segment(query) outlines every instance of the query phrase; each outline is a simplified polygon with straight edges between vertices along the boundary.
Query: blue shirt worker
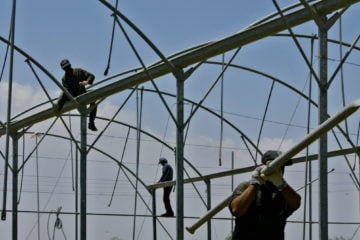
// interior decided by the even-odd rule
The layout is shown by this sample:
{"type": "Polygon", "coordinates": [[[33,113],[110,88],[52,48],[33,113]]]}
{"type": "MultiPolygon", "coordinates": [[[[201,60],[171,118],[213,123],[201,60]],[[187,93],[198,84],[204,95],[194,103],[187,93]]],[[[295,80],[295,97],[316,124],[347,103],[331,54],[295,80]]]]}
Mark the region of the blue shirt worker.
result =
{"type": "Polygon", "coordinates": [[[293,163],[289,161],[279,169],[268,175],[261,174],[261,170],[271,161],[277,158],[282,152],[270,150],[266,152],[262,157],[262,164],[256,168],[252,175],[250,180],[239,184],[234,191],[229,205],[229,209],[232,215],[235,216],[235,225],[232,240],[259,240],[263,239],[272,240],[284,240],[284,232],[287,218],[296,210],[300,207],[301,202],[301,198],[291,186],[287,183],[283,177],[285,166],[293,163]]]}
{"type": "MultiPolygon", "coordinates": [[[[163,165],[162,166],[162,175],[159,181],[158,180],[159,184],[161,182],[172,181],[173,177],[173,169],[169,163],[168,165],[168,162],[166,158],[162,157],[159,160],[159,164],[163,165]]],[[[160,216],[167,217],[173,217],[174,215],[171,205],[170,200],[170,195],[172,188],[172,186],[168,186],[170,187],[165,187],[163,188],[164,192],[163,193],[163,201],[165,208],[166,212],[160,216]]]]}
{"type": "MultiPolygon", "coordinates": [[[[62,84],[69,92],[74,98],[82,94],[86,93],[85,85],[91,85],[96,77],[92,74],[83,69],[79,68],[72,68],[70,61],[64,58],[60,63],[61,68],[66,72],[62,78],[62,84]]],[[[93,131],[98,131],[95,125],[95,121],[97,110],[97,106],[95,103],[91,103],[90,106],[92,110],[89,115],[89,121],[88,128],[93,131]]],[[[62,108],[65,103],[68,99],[68,98],[63,92],[55,106],[55,112],[58,113],[62,108]]]]}

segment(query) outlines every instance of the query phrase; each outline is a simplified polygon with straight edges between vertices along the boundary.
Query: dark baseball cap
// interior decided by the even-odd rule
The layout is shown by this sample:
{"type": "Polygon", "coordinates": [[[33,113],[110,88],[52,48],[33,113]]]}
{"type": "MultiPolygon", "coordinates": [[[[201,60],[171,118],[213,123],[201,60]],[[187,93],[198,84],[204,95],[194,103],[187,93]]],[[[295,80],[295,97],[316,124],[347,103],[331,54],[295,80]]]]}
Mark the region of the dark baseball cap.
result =
{"type": "MultiPolygon", "coordinates": [[[[275,159],[283,153],[281,151],[273,150],[269,150],[267,151],[266,151],[262,157],[261,161],[264,165],[265,164],[269,161],[271,161],[275,159]]],[[[287,161],[284,165],[284,166],[288,166],[293,164],[292,160],[291,159],[287,161]]]]}

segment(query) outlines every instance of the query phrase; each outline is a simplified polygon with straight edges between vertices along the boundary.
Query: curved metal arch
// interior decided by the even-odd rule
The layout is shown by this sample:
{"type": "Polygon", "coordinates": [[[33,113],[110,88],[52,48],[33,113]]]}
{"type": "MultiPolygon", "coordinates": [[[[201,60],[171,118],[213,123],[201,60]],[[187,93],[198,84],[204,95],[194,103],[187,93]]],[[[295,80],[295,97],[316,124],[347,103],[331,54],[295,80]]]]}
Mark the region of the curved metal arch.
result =
{"type": "MultiPolygon", "coordinates": [[[[318,107],[317,103],[310,99],[309,98],[309,97],[290,85],[284,82],[277,78],[254,69],[237,65],[231,64],[228,66],[241,69],[258,74],[277,82],[282,85],[288,88],[307,100],[313,105],[317,108],[319,108],[318,107]]],[[[348,135],[345,130],[340,127],[342,126],[337,125],[336,127],[342,134],[351,146],[352,146],[355,150],[356,146],[348,136],[348,135]]],[[[222,65],[224,63],[212,61],[205,61],[204,63],[214,64],[218,65],[222,65]]],[[[331,117],[331,115],[327,114],[327,117],[331,117]]],[[[333,128],[332,130],[333,134],[335,134],[333,128]]],[[[360,156],[360,153],[357,154],[360,156]]]]}
{"type": "MultiPolygon", "coordinates": [[[[133,177],[137,178],[135,174],[128,168],[120,162],[116,160],[116,158],[107,153],[100,149],[95,147],[93,147],[93,149],[104,155],[108,157],[119,165],[119,167],[124,167],[133,177]]],[[[46,133],[37,132],[43,134],[43,135],[52,137],[61,138],[65,140],[72,140],[71,138],[60,135],[50,133],[44,134],[46,133]]],[[[147,189],[146,184],[140,179],[138,179],[145,188],[146,189],[147,189]]],[[[35,132],[24,132],[24,134],[34,134],[35,132]]],[[[19,171],[23,168],[21,167],[17,170],[19,171]]],[[[86,145],[90,146],[89,144],[86,145]]],[[[78,140],[77,142],[79,142],[78,140]]]]}
{"type": "MultiPolygon", "coordinates": [[[[275,81],[276,81],[290,89],[294,91],[303,97],[309,100],[306,96],[296,89],[282,81],[269,75],[256,70],[236,65],[232,64],[228,65],[234,67],[239,68],[262,75],[275,81]]],[[[32,62],[56,83],[58,84],[58,83],[55,77],[54,77],[47,71],[45,67],[44,67],[28,54],[24,51],[16,46],[14,46],[15,50],[17,51],[25,57],[30,61],[32,62]]],[[[314,36],[304,35],[296,35],[297,37],[308,38],[314,38],[314,36]]],[[[125,73],[120,73],[105,79],[102,82],[105,80],[109,80],[125,73]]],[[[335,40],[328,39],[328,43],[329,42],[337,44],[340,44],[340,42],[335,40]]],[[[283,36],[288,37],[291,35],[289,34],[277,34],[273,36],[283,36]]],[[[10,43],[5,39],[0,36],[0,40],[8,44],[10,43]]],[[[221,64],[219,63],[209,61],[205,61],[205,63],[214,64],[221,64]]],[[[196,47],[192,48],[194,49],[199,48],[208,44],[203,44],[196,47]]],[[[346,43],[341,43],[341,44],[346,46],[350,46],[350,44],[346,43]]],[[[126,72],[126,73],[134,71],[136,71],[139,69],[135,69],[131,70],[126,72]]],[[[33,109],[39,106],[44,105],[42,104],[32,107],[31,109],[33,109]]],[[[317,104],[311,100],[311,103],[315,106],[317,106],[317,104]]],[[[360,50],[360,48],[355,46],[354,49],[359,50],[360,50]]],[[[240,130],[240,132],[242,136],[246,136],[247,135],[243,134],[240,130]]],[[[14,119],[22,114],[19,114],[12,119],[14,119]]],[[[179,55],[179,53],[172,56],[173,57],[179,55]]],[[[30,111],[30,109],[26,110],[28,111],[22,112],[24,113],[30,111]]],[[[247,137],[246,137],[249,142],[252,143],[247,137]]],[[[255,150],[259,151],[256,147],[255,150]]],[[[342,130],[340,131],[344,134],[342,130]]],[[[186,52],[188,51],[184,51],[182,52],[186,52]]],[[[190,102],[192,101],[186,100],[190,102]]],[[[216,115],[214,112],[212,113],[216,115]]],[[[352,145],[354,146],[353,142],[352,145]]],[[[62,88],[62,86],[59,87],[62,88]]],[[[47,101],[50,102],[52,101],[47,101]]]]}
{"type": "MultiPolygon", "coordinates": [[[[72,96],[57,80],[47,69],[36,60],[23,50],[15,45],[14,44],[14,49],[23,56],[30,62],[34,64],[44,73],[66,94],[69,97],[70,101],[75,101],[76,105],[77,103],[72,96]]],[[[0,40],[9,45],[10,43],[4,38],[0,36],[0,40]]]]}
{"type": "MultiPolygon", "coordinates": [[[[151,196],[151,192],[147,186],[141,179],[142,178],[138,178],[135,173],[134,173],[128,168],[123,164],[116,159],[116,158],[105,152],[100,149],[94,147],[91,149],[93,149],[104,155],[110,159],[117,163],[120,168],[123,168],[131,174],[136,179],[143,185],[144,189],[146,189],[151,196]]],[[[45,135],[48,136],[57,138],[61,138],[65,140],[71,140],[73,139],[69,138],[59,135],[53,134],[49,134],[49,133],[45,135]]],[[[139,195],[141,199],[149,211],[153,214],[151,209],[147,204],[139,192],[137,192],[139,195]]],[[[165,231],[169,234],[166,229],[166,228],[161,222],[158,218],[156,218],[157,220],[165,231]]],[[[137,191],[136,189],[128,177],[127,176],[128,179],[135,191],[137,191]]],[[[23,134],[34,134],[34,132],[26,132],[23,134]]],[[[125,175],[127,174],[124,171],[125,175]]],[[[22,169],[18,169],[19,171],[22,169]]],[[[89,144],[86,145],[90,146],[89,144]]]]}
{"type": "MultiPolygon", "coordinates": [[[[293,91],[304,98],[308,100],[310,99],[304,94],[295,88],[279,79],[267,74],[254,69],[233,64],[231,64],[228,66],[241,69],[258,74],[277,82],[280,84],[293,91]]],[[[261,153],[261,152],[252,142],[242,131],[226,120],[224,119],[226,123],[233,127],[236,131],[240,133],[240,135],[245,137],[248,142],[253,146],[255,150],[261,153]]],[[[31,110],[41,106],[52,101],[47,101],[47,102],[37,105],[32,108],[28,109],[22,113],[19,114],[12,119],[14,119],[31,110]]],[[[205,107],[201,106],[201,108],[205,109],[213,114],[218,117],[221,118],[221,116],[220,116],[213,111],[205,107]]],[[[211,64],[220,65],[223,63],[212,61],[204,61],[204,63],[211,64]]],[[[16,47],[16,50],[19,50],[21,54],[22,54],[26,57],[30,57],[30,56],[20,49],[16,47]]],[[[174,97],[176,96],[174,94],[170,94],[163,92],[161,92],[162,94],[174,97]]],[[[32,60],[37,66],[41,66],[40,69],[46,69],[43,67],[34,60],[32,60]]],[[[183,99],[186,101],[193,104],[197,105],[198,104],[188,99],[183,99]]],[[[120,75],[121,73],[118,74],[111,77],[107,78],[108,80],[115,77],[120,75]]],[[[317,107],[317,105],[314,101],[310,100],[313,105],[317,107]]],[[[310,36],[302,35],[300,36],[310,38],[310,36]]],[[[335,39],[330,41],[336,43],[335,39]]],[[[4,40],[4,39],[0,37],[0,40],[4,40]]],[[[360,48],[357,48],[357,50],[360,50],[360,48]]],[[[200,177],[202,175],[198,173],[200,177]]],[[[135,70],[137,69],[133,70],[131,71],[137,71],[135,70]]],[[[342,130],[340,131],[344,134],[342,130]]],[[[354,146],[353,142],[351,144],[354,146]]],[[[145,90],[148,91],[152,91],[150,90],[145,90]]],[[[350,47],[350,44],[346,44],[349,45],[350,47]]],[[[49,75],[51,76],[50,72],[49,75]]],[[[6,39],[5,42],[7,42],[6,39]]]]}
{"type": "MultiPolygon", "coordinates": [[[[175,149],[173,148],[165,142],[160,139],[159,138],[144,130],[140,129],[141,133],[159,142],[164,145],[168,148],[173,151],[175,151],[175,149]]],[[[133,129],[137,129],[136,127],[126,123],[115,120],[112,120],[112,122],[125,126],[126,126],[133,129]]],[[[185,157],[184,160],[201,178],[202,176],[200,172],[198,172],[198,171],[185,157]]],[[[95,119],[105,120],[103,121],[108,121],[111,119],[103,117],[98,117],[95,119]]],[[[80,115],[72,114],[69,116],[80,117],[80,115]]]]}
{"type": "Polygon", "coordinates": [[[169,61],[168,60],[149,38],[131,21],[116,8],[107,2],[102,0],[98,0],[104,5],[111,10],[131,27],[153,50],[171,70],[171,72],[175,75],[173,76],[177,76],[178,72],[178,70],[174,64],[169,61]]]}
{"type": "MultiPolygon", "coordinates": [[[[246,134],[245,134],[238,128],[228,120],[226,118],[222,118],[221,115],[220,115],[214,111],[204,106],[203,105],[186,98],[184,98],[184,101],[192,104],[197,106],[202,109],[221,119],[231,127],[243,137],[253,146],[255,150],[261,154],[262,154],[261,152],[246,134]]],[[[162,92],[162,94],[168,96],[176,98],[176,96],[177,95],[166,92],[162,92]]],[[[157,91],[150,89],[146,89],[145,87],[144,91],[151,92],[155,93],[157,91]]]]}
{"type": "MultiPolygon", "coordinates": [[[[309,99],[307,95],[304,94],[300,91],[289,84],[281,80],[280,79],[265,73],[255,69],[238,65],[234,64],[230,64],[229,67],[231,67],[244,70],[247,71],[260,75],[264,77],[272,80],[287,88],[296,93],[307,100],[309,100],[313,105],[317,107],[317,103],[310,99],[309,99]]],[[[224,63],[213,61],[206,61],[204,63],[217,65],[221,65],[224,63]]]]}
{"type": "MultiPolygon", "coordinates": [[[[314,39],[318,40],[320,38],[316,35],[312,35],[300,34],[294,34],[295,37],[299,38],[314,39]]],[[[347,47],[351,47],[351,44],[345,42],[337,41],[339,40],[329,39],[328,37],[327,42],[329,43],[346,46],[347,47]]],[[[272,36],[269,37],[291,37],[291,34],[281,33],[277,33],[279,34],[275,34],[272,36]]],[[[360,51],[360,47],[354,46],[353,45],[353,49],[360,51]]]]}

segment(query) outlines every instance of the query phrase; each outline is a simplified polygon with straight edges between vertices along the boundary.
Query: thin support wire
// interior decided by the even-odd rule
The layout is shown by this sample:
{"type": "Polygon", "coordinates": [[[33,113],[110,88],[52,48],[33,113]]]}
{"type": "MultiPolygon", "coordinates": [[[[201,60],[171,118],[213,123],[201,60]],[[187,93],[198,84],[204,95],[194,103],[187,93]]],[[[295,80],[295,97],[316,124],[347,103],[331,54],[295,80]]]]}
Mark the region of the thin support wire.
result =
{"type": "Polygon", "coordinates": [[[243,142],[244,143],[246,148],[250,155],[253,161],[255,166],[257,165],[256,161],[256,157],[252,154],[252,151],[251,151],[247,142],[244,136],[242,135],[241,134],[241,138],[243,142]]]}
{"type": "Polygon", "coordinates": [[[280,8],[276,1],[277,0],[273,0],[275,7],[283,20],[283,21],[292,37],[297,47],[311,72],[318,84],[320,84],[320,80],[318,76],[310,63],[308,59],[296,37],[291,28],[286,21],[281,9],[280,8]]]}
{"type": "Polygon", "coordinates": [[[206,99],[212,90],[221,78],[222,76],[225,72],[229,66],[231,66],[232,61],[233,61],[239,52],[241,48],[240,46],[235,52],[231,58],[222,71],[217,78],[213,83],[205,94],[204,96],[196,106],[194,110],[190,115],[186,121],[185,121],[184,125],[187,125],[191,119],[200,107],[202,104],[206,99]]]}
{"type": "MultiPolygon", "coordinates": [[[[115,29],[116,19],[115,21],[116,16],[114,11],[113,17],[114,17],[112,28],[112,30],[111,39],[109,52],[107,66],[104,72],[104,76],[107,76],[108,72],[110,68],[110,64],[112,53],[113,44],[115,29]]],[[[115,8],[118,9],[118,0],[116,0],[115,8]]]]}
{"type": "MultiPolygon", "coordinates": [[[[351,165],[347,156],[348,155],[344,155],[344,157],[353,177],[358,188],[359,186],[360,188],[360,182],[355,173],[354,169],[351,165]]],[[[338,144],[338,145],[341,150],[343,149],[340,141],[339,140],[339,139],[334,131],[332,130],[333,135],[335,139],[338,144]]]]}
{"type": "MultiPolygon", "coordinates": [[[[108,207],[110,207],[112,202],[113,198],[116,188],[117,183],[118,181],[119,175],[121,168],[119,165],[118,171],[116,177],[115,183],[113,189],[113,193],[112,191],[111,197],[109,202],[108,207]]],[[[120,163],[122,163],[124,156],[127,144],[128,141],[131,128],[129,126],[127,133],[123,149],[120,161],[120,163]]]]}
{"type": "Polygon", "coordinates": [[[39,167],[38,150],[38,139],[39,133],[35,133],[32,137],[33,138],[35,138],[35,151],[36,175],[37,196],[37,221],[38,239],[40,240],[40,198],[39,173],[39,167]]]}
{"type": "MultiPolygon", "coordinates": [[[[52,128],[56,122],[57,120],[56,118],[51,124],[47,130],[43,135],[42,133],[42,136],[39,142],[37,143],[40,144],[48,133],[52,128]]],[[[28,156],[19,168],[18,170],[21,170],[29,160],[32,155],[36,150],[36,146],[30,153],[28,156]]]]}
{"type": "MultiPolygon", "coordinates": [[[[8,53],[10,45],[8,44],[6,48],[4,59],[0,75],[0,82],[1,82],[5,68],[8,56],[8,53]]],[[[10,29],[8,38],[8,42],[10,42],[12,31],[11,33],[11,29],[10,29]]]]}
{"type": "MultiPolygon", "coordinates": [[[[275,81],[272,81],[272,83],[268,97],[266,105],[262,119],[262,120],[258,136],[257,143],[257,149],[259,146],[259,144],[263,128],[267,113],[268,109],[272,94],[275,83],[275,81]]],[[[256,155],[257,157],[257,153],[256,151],[256,155]]]]}
{"type": "Polygon", "coordinates": [[[89,153],[90,150],[94,147],[96,142],[100,139],[101,135],[102,137],[103,135],[110,125],[118,115],[125,105],[129,100],[133,94],[136,90],[136,88],[133,88],[130,93],[122,104],[119,108],[114,114],[114,116],[110,119],[101,132],[96,138],[88,149],[87,152],[89,153]]]}
{"type": "MultiPolygon", "coordinates": [[[[313,185],[309,184],[309,189],[307,184],[312,182],[312,165],[311,160],[310,162],[308,158],[309,154],[309,147],[307,147],[306,150],[305,171],[305,193],[304,200],[305,198],[303,217],[303,240],[305,240],[306,236],[306,223],[305,225],[306,219],[307,205],[307,201],[309,201],[309,220],[311,223],[312,219],[312,186],[313,185]],[[309,198],[306,197],[309,192],[309,198]]],[[[307,134],[311,133],[310,132],[311,109],[312,87],[313,81],[312,76],[310,73],[309,80],[308,100],[308,104],[307,125],[307,134]]],[[[311,40],[311,47],[310,56],[311,66],[313,63],[314,47],[315,35],[311,40]]],[[[309,240],[313,239],[312,238],[312,225],[310,222],[309,227],[309,240]]]]}
{"type": "Polygon", "coordinates": [[[360,39],[360,34],[359,34],[351,45],[347,52],[346,52],[344,56],[341,60],[339,64],[332,75],[329,79],[328,83],[327,84],[327,88],[329,88],[330,87],[332,82],[334,81],[337,74],[342,68],[343,65],[346,61],[352,51],[356,45],[357,43],[360,39]]]}
{"type": "MultiPolygon", "coordinates": [[[[343,45],[342,35],[343,37],[342,30],[342,17],[340,17],[339,20],[339,43],[340,41],[339,48],[339,58],[342,59],[343,59],[343,50],[342,43],[343,45]]],[[[343,66],[341,66],[340,71],[341,86],[342,98],[343,106],[344,108],[346,104],[345,95],[345,88],[344,77],[344,73],[343,66]]],[[[345,129],[347,134],[349,134],[348,126],[348,122],[346,118],[344,122],[345,124],[345,129]]]]}
{"type": "Polygon", "coordinates": [[[143,88],[141,88],[140,93],[140,99],[139,101],[138,91],[136,92],[137,100],[136,104],[137,112],[137,140],[136,159],[136,169],[135,194],[135,203],[134,210],[133,229],[133,240],[135,240],[136,222],[137,203],[138,189],[138,183],[139,165],[140,157],[141,129],[142,115],[143,95],[143,88]]]}
{"type": "Polygon", "coordinates": [[[360,223],[354,232],[350,240],[353,240],[357,234],[360,228],[360,223]]]}
{"type": "MultiPolygon", "coordinates": [[[[223,113],[224,95],[223,97],[224,91],[224,74],[221,75],[221,79],[220,94],[221,94],[220,101],[220,114],[221,118],[220,125],[220,139],[219,156],[219,166],[223,165],[222,164],[221,157],[222,159],[222,152],[223,134],[223,113]]],[[[224,70],[224,68],[225,54],[222,54],[222,73],[224,70]]]]}
{"type": "MultiPolygon", "coordinates": [[[[20,186],[18,199],[17,204],[19,204],[21,199],[23,183],[24,175],[24,167],[21,171],[21,175],[20,186]]],[[[23,163],[21,164],[24,164],[25,158],[25,139],[24,130],[23,128],[23,133],[22,140],[23,138],[22,145],[22,161],[23,163]]]]}
{"type": "MultiPolygon", "coordinates": [[[[115,18],[124,35],[133,51],[136,56],[138,60],[142,66],[147,76],[150,80],[152,84],[156,90],[160,98],[164,105],[174,122],[176,122],[176,118],[175,117],[172,113],[170,108],[166,102],[160,91],[148,72],[148,71],[146,66],[135,47],[121,23],[117,18],[115,18]]],[[[161,56],[163,57],[161,58],[172,66],[172,64],[166,60],[166,59],[161,53],[160,57],[161,56]]]]}
{"type": "MultiPolygon", "coordinates": [[[[286,124],[286,128],[280,143],[278,148],[280,149],[286,137],[292,123],[295,117],[295,115],[300,104],[302,98],[303,97],[299,96],[297,102],[293,111],[290,117],[290,119],[288,123],[286,124]]],[[[302,92],[304,92],[308,83],[308,79],[307,79],[304,84],[304,86],[302,90],[302,92]]]]}
{"type": "MultiPolygon", "coordinates": [[[[49,194],[50,194],[49,198],[47,200],[42,209],[44,209],[43,210],[47,208],[52,198],[59,183],[61,177],[65,169],[67,162],[68,161],[64,161],[64,163],[61,169],[60,168],[60,173],[56,180],[55,184],[54,185],[49,194]]],[[[30,239],[31,235],[35,228],[37,224],[35,223],[30,230],[28,234],[25,239],[27,240],[30,239]]],[[[47,132],[45,133],[41,133],[42,137],[38,143],[37,146],[40,145],[40,144],[43,139],[47,134],[47,132]]],[[[68,153],[68,155],[67,160],[69,157],[70,153],[68,153]]],[[[52,126],[49,127],[52,128],[52,126]]]]}
{"type": "MultiPolygon", "coordinates": [[[[75,179],[74,172],[75,171],[74,168],[75,166],[74,165],[73,148],[73,141],[69,141],[70,143],[70,152],[71,164],[71,168],[72,184],[72,190],[75,191],[75,184],[74,177],[75,179]]],[[[68,112],[68,116],[69,126],[70,130],[72,130],[72,126],[71,115],[70,113],[71,111],[68,112]]]]}

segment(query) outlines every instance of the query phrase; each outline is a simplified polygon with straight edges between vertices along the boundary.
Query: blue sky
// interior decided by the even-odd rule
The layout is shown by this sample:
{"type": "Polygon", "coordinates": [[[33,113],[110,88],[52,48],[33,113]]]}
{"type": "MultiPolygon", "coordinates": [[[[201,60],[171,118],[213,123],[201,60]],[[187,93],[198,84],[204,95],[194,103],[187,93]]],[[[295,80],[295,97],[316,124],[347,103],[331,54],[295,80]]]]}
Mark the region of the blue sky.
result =
{"type": "MultiPolygon", "coordinates": [[[[111,12],[98,1],[86,1],[74,0],[52,1],[37,0],[33,1],[17,1],[15,44],[45,67],[59,81],[63,73],[59,65],[60,59],[69,58],[74,67],[82,67],[95,74],[97,82],[103,79],[109,52],[112,27],[111,12]]],[[[159,1],[119,1],[119,10],[150,39],[166,57],[199,44],[222,39],[240,31],[260,19],[276,11],[272,1],[242,1],[159,1]]],[[[19,206],[20,210],[36,210],[36,159],[40,167],[40,209],[49,212],[62,206],[64,212],[74,212],[74,193],[71,188],[72,183],[69,141],[56,138],[47,138],[39,148],[39,157],[32,156],[25,169],[22,199],[19,206]]],[[[186,141],[185,156],[203,174],[229,170],[231,166],[231,152],[235,153],[235,167],[245,167],[253,163],[238,132],[228,125],[224,125],[222,149],[220,149],[220,120],[205,110],[200,110],[194,116],[190,124],[186,141]],[[219,151],[222,153],[223,165],[218,165],[219,151]]],[[[224,77],[224,116],[256,144],[272,80],[260,75],[236,67],[226,70],[224,77]]],[[[234,64],[267,74],[287,84],[307,95],[309,87],[309,70],[291,38],[287,37],[270,37],[242,47],[234,60],[234,64]]],[[[307,102],[283,85],[275,83],[259,146],[262,151],[272,148],[287,150],[306,135],[307,102]]],[[[89,153],[88,176],[88,209],[89,213],[134,214],[134,197],[133,190],[125,174],[121,172],[116,194],[110,207],[108,205],[118,168],[115,161],[95,151],[89,153]]],[[[329,174],[329,221],[359,222],[358,192],[350,179],[344,157],[329,160],[329,169],[335,167],[334,173],[329,174]],[[339,210],[338,201],[344,201],[343,209],[339,210]]],[[[26,63],[24,57],[16,53],[14,63],[14,89],[12,110],[13,116],[47,99],[26,63]]],[[[175,127],[157,94],[144,92],[142,128],[165,142],[171,147],[175,147],[175,127]]],[[[133,217],[88,216],[89,239],[132,239],[133,217]]],[[[153,184],[161,174],[157,162],[158,156],[167,156],[174,166],[173,152],[147,136],[142,135],[139,177],[147,184],[153,184]]],[[[221,72],[221,65],[204,64],[185,82],[185,98],[199,103],[221,72]]],[[[116,27],[109,76],[141,66],[118,27],[116,27]]],[[[346,104],[359,99],[360,51],[353,51],[342,68],[346,104]]],[[[120,161],[128,128],[112,124],[96,146],[120,161]]],[[[351,7],[342,18],[342,41],[351,44],[360,32],[358,24],[360,7],[358,3],[351,7]]],[[[191,185],[185,187],[185,216],[200,217],[207,211],[191,185]]],[[[124,23],[126,31],[146,66],[160,60],[158,56],[124,23]]],[[[111,118],[128,95],[128,90],[105,99],[99,106],[99,117],[111,118]]],[[[36,214],[21,214],[19,239],[37,239],[36,214]]],[[[338,75],[329,90],[329,114],[333,115],[342,108],[341,79],[338,75]]],[[[230,178],[213,180],[212,197],[213,206],[231,193],[230,178]]],[[[10,23],[11,1],[0,0],[0,37],[8,38],[10,23]]],[[[136,123],[136,97],[134,94],[116,119],[132,126],[136,123]]],[[[125,152],[124,164],[131,170],[136,170],[136,132],[131,130],[129,143],[125,152]]],[[[6,111],[9,58],[0,85],[0,114],[2,123],[6,121],[6,111]]],[[[289,168],[286,176],[295,189],[304,185],[304,165],[300,164],[289,168]]],[[[204,106],[220,115],[220,87],[219,82],[204,101],[204,106]]],[[[213,239],[224,240],[231,230],[229,220],[213,220],[213,239]]],[[[137,217],[136,222],[136,239],[142,239],[151,233],[151,218],[137,217]]],[[[357,225],[343,225],[329,226],[329,237],[351,237],[357,225]]],[[[171,74],[155,80],[158,87],[163,91],[174,94],[176,90],[175,79],[171,74]]],[[[329,77],[339,62],[339,47],[329,43],[329,77]]],[[[348,121],[352,141],[358,142],[359,113],[355,113],[348,121]]],[[[317,35],[317,28],[313,21],[292,29],[296,34],[317,35]]],[[[302,239],[302,224],[289,223],[286,234],[289,239],[302,239]]],[[[52,97],[57,97],[60,91],[52,81],[36,68],[41,79],[52,97]]],[[[73,215],[62,215],[64,230],[70,240],[74,230],[73,215]]],[[[0,239],[9,239],[11,232],[10,221],[0,222],[0,239]]],[[[173,237],[175,232],[175,219],[159,219],[173,237]]],[[[41,240],[46,238],[48,214],[41,214],[41,240]]],[[[205,239],[207,227],[203,226],[195,235],[186,234],[186,239],[205,239]]],[[[51,120],[32,126],[29,131],[46,132],[51,120]]],[[[310,58],[311,41],[306,38],[298,38],[306,54],[310,58]]],[[[52,133],[68,137],[64,127],[58,120],[52,133]]],[[[329,30],[329,39],[339,39],[339,22],[329,30]]],[[[27,134],[25,154],[29,154],[34,146],[34,140],[27,134]]],[[[142,200],[137,200],[137,214],[149,214],[142,200]]],[[[78,117],[72,117],[73,135],[79,138],[78,117]]],[[[314,107],[311,111],[311,128],[317,127],[317,111],[314,107]]],[[[317,221],[317,185],[314,183],[314,221],[317,221]]],[[[329,150],[340,149],[333,136],[329,134],[329,150]]],[[[303,207],[291,217],[291,221],[302,221],[303,207]]],[[[5,56],[6,45],[0,41],[0,59],[2,64],[5,56]]],[[[175,98],[165,97],[167,104],[175,113],[175,98]]],[[[314,47],[314,68],[317,72],[318,50],[316,41],[314,47]]],[[[157,191],[157,211],[162,212],[161,191],[157,191]]],[[[235,175],[235,183],[246,180],[250,174],[235,175]]],[[[151,206],[150,195],[140,186],[145,201],[151,206]]],[[[317,101],[317,85],[313,82],[312,100],[317,101]]],[[[159,240],[167,237],[165,231],[158,227],[159,240]]],[[[205,197],[204,183],[198,183],[199,192],[205,197]]],[[[280,6],[284,7],[296,1],[277,1],[280,6]]],[[[317,143],[310,145],[310,153],[317,153],[317,143]]],[[[99,119],[97,123],[100,130],[106,126],[106,122],[99,119]]],[[[235,52],[231,51],[224,55],[225,62],[229,60],[235,52]]],[[[358,172],[358,160],[351,154],[348,160],[355,162],[358,172]]],[[[225,209],[218,216],[226,218],[231,217],[225,209]]],[[[221,55],[208,60],[222,63],[221,55]]],[[[187,164],[186,169],[191,177],[196,175],[187,164]]],[[[0,147],[3,152],[5,137],[0,137],[0,147]]],[[[186,104],[185,115],[189,114],[192,105],[186,104]]],[[[187,218],[184,225],[192,224],[195,219],[187,218]]],[[[344,149],[350,145],[340,136],[344,149]]],[[[144,83],[145,89],[154,89],[152,84],[144,83]]],[[[176,191],[172,195],[172,203],[175,207],[176,191]]],[[[317,175],[317,164],[314,163],[314,179],[317,175]]],[[[89,143],[97,136],[89,133],[89,143]]],[[[1,170],[0,181],[2,187],[3,176],[1,170]]],[[[314,237],[318,230],[314,225],[314,237]]],[[[50,224],[55,221],[51,215],[50,224]]],[[[348,48],[343,48],[344,55],[348,48]]]]}

